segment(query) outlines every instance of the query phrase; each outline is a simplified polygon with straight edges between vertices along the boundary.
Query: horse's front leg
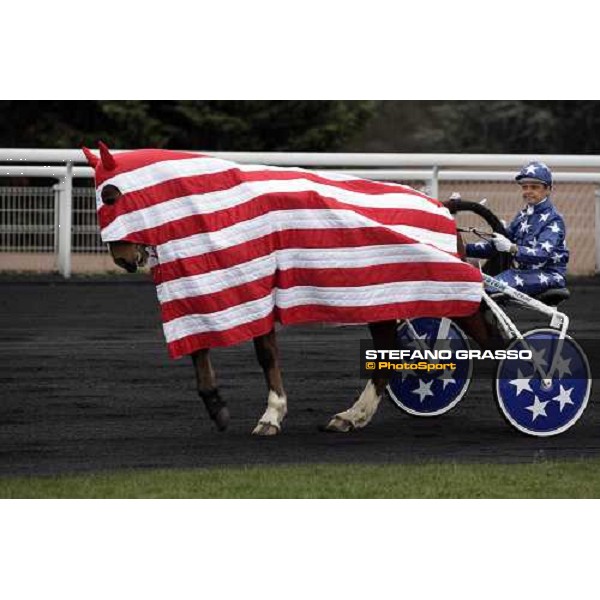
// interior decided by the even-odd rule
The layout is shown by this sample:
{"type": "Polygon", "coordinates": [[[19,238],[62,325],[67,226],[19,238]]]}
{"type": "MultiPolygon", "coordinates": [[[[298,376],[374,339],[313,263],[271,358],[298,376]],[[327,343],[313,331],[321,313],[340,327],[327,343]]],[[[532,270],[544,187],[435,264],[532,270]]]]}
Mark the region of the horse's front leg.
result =
{"type": "MultiPolygon", "coordinates": [[[[367,382],[366,386],[355,403],[346,411],[336,414],[325,427],[325,430],[335,432],[346,432],[365,427],[371,420],[376,412],[384,393],[389,379],[383,376],[375,376],[367,382]]],[[[393,349],[396,342],[396,320],[368,324],[376,349],[393,349]]]]}
{"type": "Polygon", "coordinates": [[[214,421],[219,431],[224,431],[228,426],[230,418],[230,414],[225,401],[221,398],[216,381],[216,376],[211,363],[208,349],[203,349],[192,354],[192,359],[195,369],[198,394],[203,400],[210,418],[214,421]]]}
{"type": "Polygon", "coordinates": [[[252,433],[263,436],[275,435],[280,432],[282,422],[287,413],[287,400],[283,385],[275,329],[268,334],[253,339],[257,358],[264,374],[268,389],[267,408],[252,433]]]}

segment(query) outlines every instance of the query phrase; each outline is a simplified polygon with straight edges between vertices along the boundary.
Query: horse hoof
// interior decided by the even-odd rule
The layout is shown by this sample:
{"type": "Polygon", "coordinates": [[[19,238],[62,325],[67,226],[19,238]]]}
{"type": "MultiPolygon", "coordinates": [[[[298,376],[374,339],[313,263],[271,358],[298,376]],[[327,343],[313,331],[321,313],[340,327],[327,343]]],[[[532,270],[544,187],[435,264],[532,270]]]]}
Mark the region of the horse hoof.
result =
{"type": "Polygon", "coordinates": [[[225,406],[219,410],[213,419],[219,432],[225,431],[228,427],[230,419],[230,414],[229,409],[225,406]]]}
{"type": "Polygon", "coordinates": [[[221,397],[218,388],[213,388],[206,390],[199,390],[199,395],[203,400],[210,419],[214,422],[219,432],[221,432],[226,430],[229,424],[230,416],[229,410],[225,401],[221,397]]]}
{"type": "Polygon", "coordinates": [[[323,429],[323,430],[327,432],[342,433],[346,433],[351,431],[355,428],[350,421],[336,415],[330,421],[323,429]]]}
{"type": "Polygon", "coordinates": [[[280,430],[275,426],[271,424],[267,423],[262,423],[260,421],[251,434],[258,436],[273,436],[279,434],[280,430]]]}

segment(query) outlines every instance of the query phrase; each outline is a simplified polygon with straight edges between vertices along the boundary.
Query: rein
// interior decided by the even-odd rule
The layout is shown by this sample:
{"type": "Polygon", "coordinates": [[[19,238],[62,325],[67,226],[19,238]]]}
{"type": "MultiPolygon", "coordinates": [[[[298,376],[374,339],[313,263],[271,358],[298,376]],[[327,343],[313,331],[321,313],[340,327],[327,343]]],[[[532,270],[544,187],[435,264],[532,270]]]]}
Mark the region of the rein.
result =
{"type": "Polygon", "coordinates": [[[457,227],[457,231],[461,233],[472,233],[482,239],[487,240],[491,240],[494,236],[494,232],[491,232],[480,230],[474,227],[469,227],[465,228],[457,227]]]}

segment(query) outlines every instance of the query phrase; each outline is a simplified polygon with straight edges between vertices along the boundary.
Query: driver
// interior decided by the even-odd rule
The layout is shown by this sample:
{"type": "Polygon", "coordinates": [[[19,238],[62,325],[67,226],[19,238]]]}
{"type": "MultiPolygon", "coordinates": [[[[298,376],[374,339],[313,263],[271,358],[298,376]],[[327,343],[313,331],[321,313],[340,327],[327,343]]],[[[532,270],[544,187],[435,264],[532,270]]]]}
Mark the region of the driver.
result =
{"type": "Polygon", "coordinates": [[[552,188],[552,171],[542,162],[531,162],[523,167],[515,179],[519,185],[525,205],[507,228],[507,236],[496,233],[490,241],[482,241],[466,244],[466,256],[478,258],[490,258],[497,252],[509,253],[513,258],[511,268],[494,277],[529,295],[536,295],[548,289],[565,287],[566,268],[569,257],[565,239],[566,231],[563,218],[551,202],[550,195],[552,188]]]}

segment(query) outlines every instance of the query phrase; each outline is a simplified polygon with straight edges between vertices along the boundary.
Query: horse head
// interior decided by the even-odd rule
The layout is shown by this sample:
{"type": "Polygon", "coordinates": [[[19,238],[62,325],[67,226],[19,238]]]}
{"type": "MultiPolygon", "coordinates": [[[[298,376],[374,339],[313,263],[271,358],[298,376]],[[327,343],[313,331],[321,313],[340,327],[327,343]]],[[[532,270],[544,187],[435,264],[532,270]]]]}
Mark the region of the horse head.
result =
{"type": "MultiPolygon", "coordinates": [[[[115,264],[130,273],[135,273],[139,267],[143,266],[148,262],[149,254],[145,245],[124,240],[107,242],[112,258],[115,264]]],[[[118,160],[101,140],[99,145],[100,159],[84,146],[83,151],[88,162],[95,170],[97,187],[99,182],[108,178],[117,170],[118,160]]],[[[102,206],[113,207],[123,195],[121,191],[116,185],[107,184],[101,187],[100,197],[101,201],[100,211],[102,206]]]]}

